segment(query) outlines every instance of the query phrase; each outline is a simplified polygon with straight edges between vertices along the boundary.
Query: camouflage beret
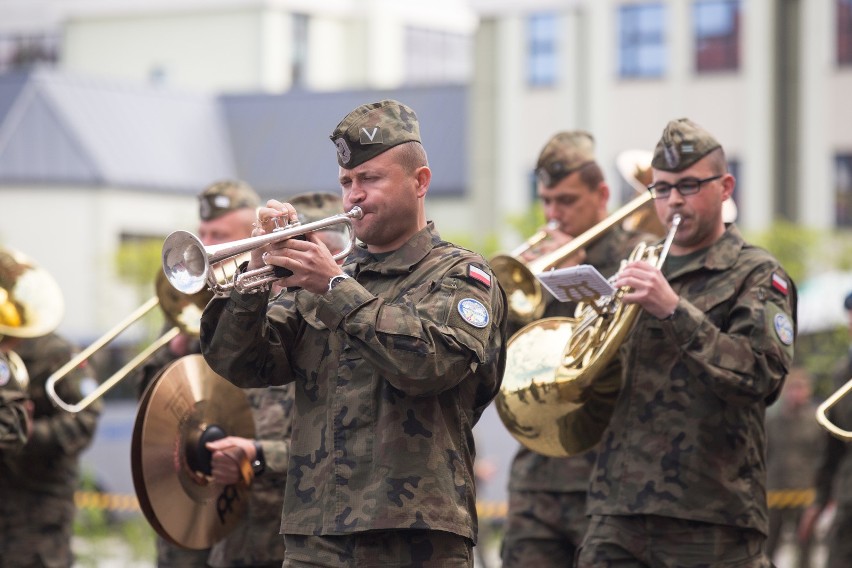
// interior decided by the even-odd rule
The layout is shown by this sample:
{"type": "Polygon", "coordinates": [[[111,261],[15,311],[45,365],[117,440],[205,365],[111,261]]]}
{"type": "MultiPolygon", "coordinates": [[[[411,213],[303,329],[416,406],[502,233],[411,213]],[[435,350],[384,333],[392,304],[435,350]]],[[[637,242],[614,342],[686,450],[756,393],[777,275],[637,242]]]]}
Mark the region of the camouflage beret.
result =
{"type": "Polygon", "coordinates": [[[655,149],[651,164],[654,169],[671,172],[679,172],[688,168],[713,151],[721,147],[720,143],[711,135],[698,125],[686,118],[669,121],[663,132],[662,136],[655,149]]]}
{"type": "Polygon", "coordinates": [[[561,132],[557,133],[546,143],[539,156],[535,171],[537,177],[545,187],[553,187],[561,180],[585,165],[595,161],[594,150],[594,138],[589,132],[579,131],[561,132]]]}
{"type": "Polygon", "coordinates": [[[260,204],[260,199],[258,195],[247,183],[237,180],[222,180],[214,183],[205,188],[199,196],[199,218],[204,221],[215,219],[229,212],[244,208],[257,208],[260,204]]]}
{"type": "Polygon", "coordinates": [[[338,162],[341,167],[351,169],[402,143],[413,141],[420,142],[419,122],[415,113],[412,109],[400,102],[386,99],[381,101],[362,105],[350,112],[337,126],[330,137],[337,149],[338,162]]]}
{"type": "Polygon", "coordinates": [[[338,194],[321,192],[307,193],[297,195],[287,200],[296,209],[299,220],[302,224],[318,221],[343,212],[342,198],[338,194]]]}

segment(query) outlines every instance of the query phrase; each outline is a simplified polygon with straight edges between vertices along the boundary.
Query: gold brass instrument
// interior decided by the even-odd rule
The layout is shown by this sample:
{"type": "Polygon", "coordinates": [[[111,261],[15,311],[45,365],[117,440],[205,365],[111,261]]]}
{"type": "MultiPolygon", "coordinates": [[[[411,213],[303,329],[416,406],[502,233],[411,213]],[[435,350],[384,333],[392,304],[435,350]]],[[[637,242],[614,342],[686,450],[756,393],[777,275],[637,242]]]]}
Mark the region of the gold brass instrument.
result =
{"type": "Polygon", "coordinates": [[[360,218],[364,215],[359,207],[354,207],[348,212],[334,215],[318,221],[302,224],[297,222],[275,230],[270,233],[212,246],[205,247],[198,237],[186,231],[175,231],[166,238],[162,250],[163,270],[167,279],[172,286],[184,294],[191,294],[199,292],[206,286],[216,293],[228,293],[232,288],[242,292],[261,286],[282,278],[274,273],[276,267],[268,266],[238,274],[232,279],[224,281],[217,278],[217,266],[231,260],[234,265],[237,257],[266,245],[278,242],[343,223],[349,226],[350,241],[346,248],[333,256],[336,260],[347,257],[355,245],[355,237],[351,220],[360,218]]]}
{"type": "Polygon", "coordinates": [[[109,391],[172,339],[180,333],[199,336],[201,312],[212,297],[211,293],[204,291],[194,294],[181,294],[169,285],[162,272],[158,272],[155,285],[157,294],[140,306],[97,340],[58,369],[47,379],[45,387],[48,395],[55,406],[71,413],[77,413],[88,407],[109,391]],[[172,327],[77,403],[72,404],[62,400],[56,390],[57,383],[64,379],[71,371],[117,337],[131,325],[143,317],[159,305],[166,319],[172,327]]]}
{"type": "Polygon", "coordinates": [[[841,440],[846,441],[852,441],[852,431],[844,430],[829,420],[827,415],[828,411],[847,395],[852,388],[852,379],[846,383],[822,403],[818,407],[816,413],[816,418],[819,424],[832,435],[841,440]]]}
{"type": "MultiPolygon", "coordinates": [[[[621,207],[595,226],[564,245],[531,261],[525,263],[514,255],[497,255],[490,260],[491,269],[506,292],[508,303],[508,316],[511,321],[518,324],[524,324],[540,318],[544,312],[545,306],[543,288],[535,275],[555,268],[578,251],[599,238],[627,217],[652,200],[651,193],[647,191],[621,207]]],[[[525,250],[529,247],[525,246],[521,250],[525,250]]]]}
{"type": "MultiPolygon", "coordinates": [[[[5,247],[0,247],[0,340],[5,336],[17,338],[36,338],[52,332],[57,328],[64,314],[64,299],[58,284],[49,273],[21,252],[5,247]]],[[[12,350],[0,354],[9,370],[11,377],[15,379],[23,391],[27,391],[29,375],[21,358],[12,350]]]]}
{"type": "MultiPolygon", "coordinates": [[[[556,457],[565,457],[578,454],[594,446],[608,423],[611,409],[620,387],[620,378],[604,371],[633,327],[641,308],[636,304],[624,304],[622,297],[631,290],[621,287],[613,295],[580,302],[573,318],[562,317],[546,318],[530,323],[515,334],[508,342],[506,368],[501,389],[496,398],[496,408],[506,428],[523,445],[536,453],[556,457]]],[[[677,215],[663,245],[651,246],[641,243],[635,247],[627,261],[642,260],[662,267],[681,220],[677,215]]]]}

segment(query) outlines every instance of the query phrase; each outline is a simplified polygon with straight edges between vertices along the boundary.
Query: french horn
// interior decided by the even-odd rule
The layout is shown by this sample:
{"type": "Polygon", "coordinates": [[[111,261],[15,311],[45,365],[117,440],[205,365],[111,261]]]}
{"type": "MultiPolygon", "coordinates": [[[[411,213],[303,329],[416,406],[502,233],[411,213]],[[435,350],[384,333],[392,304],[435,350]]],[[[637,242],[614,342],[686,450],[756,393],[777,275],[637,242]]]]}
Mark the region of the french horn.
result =
{"type": "MultiPolygon", "coordinates": [[[[642,308],[636,304],[625,304],[621,299],[630,289],[623,287],[610,296],[598,297],[589,296],[578,304],[573,318],[562,317],[546,318],[531,323],[519,330],[508,342],[506,367],[502,384],[495,401],[498,413],[507,430],[524,446],[537,453],[554,457],[566,457],[579,454],[595,446],[608,423],[612,408],[620,388],[620,377],[609,366],[632,328],[642,308]]],[[[651,246],[643,242],[638,244],[624,262],[643,261],[662,267],[681,220],[677,214],[663,244],[651,246]]]]}

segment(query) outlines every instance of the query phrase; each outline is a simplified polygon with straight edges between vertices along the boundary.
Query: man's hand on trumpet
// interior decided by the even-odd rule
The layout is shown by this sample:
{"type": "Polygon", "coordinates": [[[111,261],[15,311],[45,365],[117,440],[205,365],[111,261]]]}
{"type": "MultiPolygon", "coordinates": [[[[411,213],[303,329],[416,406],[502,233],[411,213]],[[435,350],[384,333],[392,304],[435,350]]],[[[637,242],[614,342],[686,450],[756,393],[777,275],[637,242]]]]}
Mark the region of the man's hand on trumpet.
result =
{"type": "MultiPolygon", "coordinates": [[[[293,271],[292,275],[278,280],[276,284],[288,287],[299,287],[317,294],[327,293],[331,277],[344,273],[320,236],[321,230],[304,234],[305,240],[298,238],[290,238],[252,250],[249,270],[267,266],[277,266],[293,271]]],[[[284,227],[298,220],[296,209],[291,205],[273,199],[268,201],[266,207],[260,207],[257,212],[258,226],[253,232],[252,236],[262,235],[273,231],[276,227],[275,218],[279,220],[277,226],[284,227]]]]}

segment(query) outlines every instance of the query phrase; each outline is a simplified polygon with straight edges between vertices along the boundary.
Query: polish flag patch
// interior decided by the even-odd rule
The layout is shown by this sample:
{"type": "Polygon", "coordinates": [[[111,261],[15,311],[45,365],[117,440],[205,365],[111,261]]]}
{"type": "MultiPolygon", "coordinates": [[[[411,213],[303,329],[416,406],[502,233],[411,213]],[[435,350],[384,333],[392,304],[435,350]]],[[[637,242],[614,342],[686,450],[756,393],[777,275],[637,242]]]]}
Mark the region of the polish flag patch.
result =
{"type": "Polygon", "coordinates": [[[789,291],[788,283],[786,279],[776,273],[773,272],[771,280],[772,286],[781,293],[786,296],[789,291]]]}
{"type": "Polygon", "coordinates": [[[490,274],[477,266],[470,264],[468,267],[468,277],[473,279],[483,284],[487,287],[490,288],[492,284],[492,279],[490,274]]]}

